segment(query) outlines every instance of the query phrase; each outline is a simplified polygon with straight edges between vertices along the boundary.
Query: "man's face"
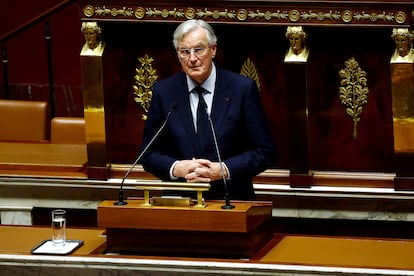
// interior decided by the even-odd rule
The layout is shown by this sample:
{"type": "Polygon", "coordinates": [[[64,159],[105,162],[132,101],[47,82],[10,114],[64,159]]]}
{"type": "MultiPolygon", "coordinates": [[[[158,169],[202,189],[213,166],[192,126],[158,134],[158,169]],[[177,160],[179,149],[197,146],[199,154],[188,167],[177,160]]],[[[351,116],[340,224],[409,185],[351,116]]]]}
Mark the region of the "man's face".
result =
{"type": "Polygon", "coordinates": [[[212,69],[212,61],[216,54],[217,45],[209,46],[206,34],[206,30],[200,27],[189,33],[184,36],[179,42],[177,51],[179,60],[183,70],[189,77],[195,81],[200,84],[206,80],[210,74],[212,69]]]}

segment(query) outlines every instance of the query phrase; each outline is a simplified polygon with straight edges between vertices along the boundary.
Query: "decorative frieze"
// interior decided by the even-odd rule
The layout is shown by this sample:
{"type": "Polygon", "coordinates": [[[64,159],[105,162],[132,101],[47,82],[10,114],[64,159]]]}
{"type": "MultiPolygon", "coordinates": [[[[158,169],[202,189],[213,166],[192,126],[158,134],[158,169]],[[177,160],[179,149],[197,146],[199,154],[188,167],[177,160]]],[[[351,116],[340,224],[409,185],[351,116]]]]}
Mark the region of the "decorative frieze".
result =
{"type": "Polygon", "coordinates": [[[279,7],[258,9],[256,8],[249,8],[231,9],[223,7],[217,8],[185,7],[171,7],[167,8],[135,6],[126,7],[85,5],[83,9],[83,13],[87,18],[102,19],[112,18],[114,19],[118,18],[134,20],[184,20],[197,18],[207,20],[211,20],[237,22],[247,21],[274,24],[283,24],[302,23],[318,25],[319,24],[363,24],[396,25],[409,24],[406,12],[401,10],[366,10],[343,8],[317,8],[313,9],[305,8],[297,8],[279,7]]]}

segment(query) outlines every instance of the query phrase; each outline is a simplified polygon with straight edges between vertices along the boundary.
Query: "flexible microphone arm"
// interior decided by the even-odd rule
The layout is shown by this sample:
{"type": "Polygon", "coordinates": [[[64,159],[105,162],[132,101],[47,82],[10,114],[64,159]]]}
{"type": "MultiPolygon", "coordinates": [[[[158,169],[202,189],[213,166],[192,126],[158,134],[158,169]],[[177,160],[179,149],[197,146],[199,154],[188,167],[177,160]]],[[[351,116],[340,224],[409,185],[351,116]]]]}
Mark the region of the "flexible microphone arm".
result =
{"type": "Polygon", "coordinates": [[[122,179],[119,192],[118,201],[114,202],[114,205],[121,206],[129,204],[123,199],[123,186],[124,182],[133,169],[154,142],[158,137],[164,128],[171,114],[174,110],[176,108],[176,104],[174,103],[168,113],[163,123],[143,150],[142,151],[131,166],[122,179]]]}
{"type": "Polygon", "coordinates": [[[217,155],[220,166],[222,179],[224,184],[225,192],[225,205],[221,206],[222,209],[231,209],[235,208],[235,206],[230,204],[230,201],[228,191],[227,183],[224,171],[224,166],[222,162],[218,144],[214,126],[213,124],[206,104],[204,104],[205,110],[206,111],[212,132],[212,134],[217,155]]]}

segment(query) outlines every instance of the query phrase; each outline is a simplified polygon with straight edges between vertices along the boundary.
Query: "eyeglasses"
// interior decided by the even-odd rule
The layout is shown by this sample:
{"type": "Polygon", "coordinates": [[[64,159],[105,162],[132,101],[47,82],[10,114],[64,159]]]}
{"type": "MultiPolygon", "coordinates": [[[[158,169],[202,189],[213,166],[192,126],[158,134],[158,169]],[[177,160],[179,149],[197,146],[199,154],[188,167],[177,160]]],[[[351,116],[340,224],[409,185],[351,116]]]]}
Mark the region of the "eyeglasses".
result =
{"type": "Polygon", "coordinates": [[[180,49],[177,51],[180,57],[183,58],[187,58],[193,53],[198,57],[200,57],[204,56],[207,52],[209,48],[210,47],[205,48],[199,47],[198,48],[188,49],[184,48],[180,49]]]}

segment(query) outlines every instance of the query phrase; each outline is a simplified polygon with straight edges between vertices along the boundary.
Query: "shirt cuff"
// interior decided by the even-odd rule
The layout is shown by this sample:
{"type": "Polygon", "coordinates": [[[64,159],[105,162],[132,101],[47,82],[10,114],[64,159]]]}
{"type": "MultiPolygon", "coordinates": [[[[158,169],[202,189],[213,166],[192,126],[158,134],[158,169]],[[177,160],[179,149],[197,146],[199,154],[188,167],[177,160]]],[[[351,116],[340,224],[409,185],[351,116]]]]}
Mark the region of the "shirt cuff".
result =
{"type": "Polygon", "coordinates": [[[226,180],[231,180],[230,172],[227,166],[223,161],[222,163],[223,165],[225,170],[227,171],[227,176],[226,180]]]}
{"type": "Polygon", "coordinates": [[[173,174],[173,171],[176,164],[177,164],[178,160],[174,162],[170,168],[169,173],[171,181],[172,180],[177,180],[178,178],[179,177],[175,177],[173,174]]]}

